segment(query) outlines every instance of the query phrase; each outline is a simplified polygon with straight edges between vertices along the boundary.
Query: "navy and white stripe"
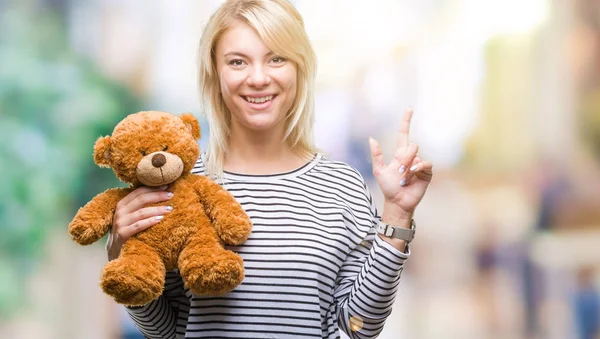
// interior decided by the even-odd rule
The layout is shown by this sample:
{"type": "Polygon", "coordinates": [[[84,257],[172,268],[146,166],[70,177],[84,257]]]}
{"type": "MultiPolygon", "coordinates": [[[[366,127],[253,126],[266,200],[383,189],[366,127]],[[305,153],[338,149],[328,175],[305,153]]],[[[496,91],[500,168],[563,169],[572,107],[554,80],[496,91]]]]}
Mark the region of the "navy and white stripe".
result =
{"type": "MultiPolygon", "coordinates": [[[[399,251],[376,236],[374,228],[378,217],[374,203],[361,175],[347,164],[329,160],[318,153],[311,162],[291,172],[272,175],[241,175],[226,172],[220,184],[236,197],[252,220],[254,230],[244,245],[227,247],[243,256],[245,268],[245,280],[233,291],[221,297],[202,297],[194,295],[184,287],[177,271],[168,272],[165,290],[161,298],[143,307],[127,309],[136,325],[147,338],[340,338],[339,328],[353,338],[373,338],[379,334],[392,308],[403,264],[409,255],[399,251]]],[[[192,172],[204,175],[204,163],[199,159],[192,172]]]]}

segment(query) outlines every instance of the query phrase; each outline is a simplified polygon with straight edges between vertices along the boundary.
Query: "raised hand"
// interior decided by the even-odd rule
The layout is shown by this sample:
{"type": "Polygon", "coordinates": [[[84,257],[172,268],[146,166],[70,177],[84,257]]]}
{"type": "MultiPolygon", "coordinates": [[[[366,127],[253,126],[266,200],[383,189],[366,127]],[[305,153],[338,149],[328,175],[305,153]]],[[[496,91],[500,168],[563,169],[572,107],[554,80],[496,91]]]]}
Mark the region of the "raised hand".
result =
{"type": "Polygon", "coordinates": [[[396,150],[393,158],[387,166],[384,161],[380,145],[374,138],[369,139],[372,161],[373,173],[384,196],[386,205],[393,205],[400,209],[400,212],[411,216],[417,206],[422,199],[431,180],[433,175],[431,163],[418,157],[418,145],[413,143],[409,143],[409,137],[410,125],[413,113],[412,107],[405,110],[398,132],[396,150]]]}

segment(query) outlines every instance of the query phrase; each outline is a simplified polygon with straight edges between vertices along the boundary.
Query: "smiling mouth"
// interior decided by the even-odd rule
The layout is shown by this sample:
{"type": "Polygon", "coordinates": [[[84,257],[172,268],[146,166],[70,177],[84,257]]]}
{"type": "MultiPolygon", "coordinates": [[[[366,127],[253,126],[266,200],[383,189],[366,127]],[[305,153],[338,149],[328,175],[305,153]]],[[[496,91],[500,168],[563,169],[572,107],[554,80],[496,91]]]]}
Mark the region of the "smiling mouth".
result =
{"type": "Polygon", "coordinates": [[[260,104],[271,101],[272,100],[277,96],[275,95],[271,95],[267,96],[261,97],[256,97],[242,96],[242,98],[248,102],[256,104],[260,104]]]}

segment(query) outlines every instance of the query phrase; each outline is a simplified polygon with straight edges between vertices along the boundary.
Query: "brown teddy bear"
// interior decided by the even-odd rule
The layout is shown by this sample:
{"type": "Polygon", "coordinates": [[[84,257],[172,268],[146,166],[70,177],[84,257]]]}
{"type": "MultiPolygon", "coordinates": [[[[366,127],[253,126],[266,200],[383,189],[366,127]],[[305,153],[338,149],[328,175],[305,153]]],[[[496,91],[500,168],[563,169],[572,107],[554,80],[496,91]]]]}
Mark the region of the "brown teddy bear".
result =
{"type": "Polygon", "coordinates": [[[69,234],[78,244],[87,245],[100,239],[109,231],[117,203],[129,193],[141,185],[154,186],[168,185],[167,190],[174,194],[169,201],[157,205],[169,205],[174,208],[157,224],[136,234],[124,243],[119,257],[105,265],[100,282],[103,290],[121,304],[132,306],[144,305],[159,297],[163,291],[166,271],[178,268],[185,285],[193,292],[200,295],[219,295],[230,291],[242,282],[244,275],[243,261],[240,256],[229,250],[224,249],[223,244],[239,245],[247,239],[251,231],[251,222],[239,203],[223,188],[205,176],[195,175],[190,173],[199,155],[199,148],[196,140],[200,138],[200,125],[192,114],[184,114],[180,117],[164,112],[146,111],[129,115],[116,126],[112,135],[99,138],[94,145],[94,161],[101,167],[111,167],[120,180],[130,184],[130,188],[112,188],[98,195],[79,210],[69,225],[69,234]]]}

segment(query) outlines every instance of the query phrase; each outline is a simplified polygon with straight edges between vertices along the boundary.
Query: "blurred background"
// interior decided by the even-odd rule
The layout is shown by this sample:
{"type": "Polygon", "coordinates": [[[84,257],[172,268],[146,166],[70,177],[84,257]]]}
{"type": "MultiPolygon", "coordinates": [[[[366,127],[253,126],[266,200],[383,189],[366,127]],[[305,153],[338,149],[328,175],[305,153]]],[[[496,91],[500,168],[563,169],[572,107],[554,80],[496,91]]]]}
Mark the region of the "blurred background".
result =
{"type": "MultiPolygon", "coordinates": [[[[371,172],[367,137],[378,138],[389,161],[401,115],[409,104],[416,109],[410,137],[421,146],[421,157],[433,161],[436,175],[417,213],[418,232],[393,311],[380,338],[586,338],[599,338],[600,242],[600,0],[321,0],[295,0],[318,56],[319,66],[316,104],[318,144],[331,158],[346,161],[360,170],[381,203],[371,172]]],[[[110,134],[115,124],[128,114],[147,108],[199,116],[205,134],[209,131],[199,110],[196,79],[196,47],[205,21],[222,1],[212,0],[87,0],[0,0],[0,269],[0,338],[141,338],[124,313],[98,286],[100,272],[106,261],[103,241],[84,249],[70,240],[66,228],[77,209],[106,188],[121,185],[110,170],[97,168],[92,159],[93,144],[97,137],[110,134]]]]}

